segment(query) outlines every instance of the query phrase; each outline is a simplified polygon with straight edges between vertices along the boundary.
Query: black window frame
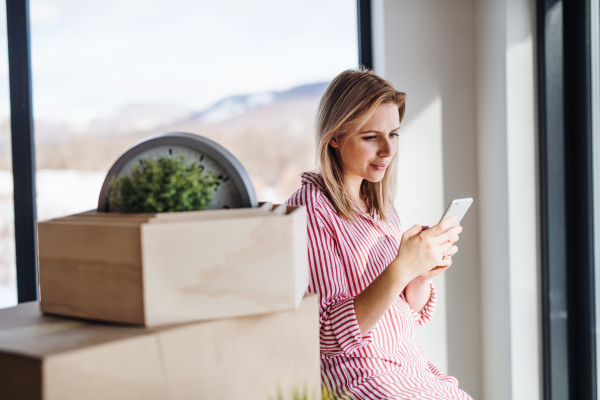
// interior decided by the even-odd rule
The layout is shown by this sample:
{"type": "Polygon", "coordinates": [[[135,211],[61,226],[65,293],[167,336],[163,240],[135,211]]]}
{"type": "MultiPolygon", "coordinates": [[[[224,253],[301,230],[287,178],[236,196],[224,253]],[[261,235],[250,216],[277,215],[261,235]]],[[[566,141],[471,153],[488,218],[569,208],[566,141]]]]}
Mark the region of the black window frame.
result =
{"type": "Polygon", "coordinates": [[[8,45],[9,77],[11,117],[12,166],[13,174],[14,213],[17,291],[19,303],[38,300],[39,296],[38,274],[36,193],[35,174],[35,155],[32,95],[31,62],[29,17],[29,0],[6,0],[7,35],[8,45]]]}
{"type": "Polygon", "coordinates": [[[371,0],[357,0],[358,47],[359,65],[372,70],[373,66],[372,25],[372,21],[371,17],[372,7],[371,0]]]}
{"type": "Polygon", "coordinates": [[[597,399],[595,322],[595,303],[593,181],[590,1],[538,0],[536,5],[537,23],[537,65],[538,81],[541,265],[542,344],[543,391],[545,399],[597,399]]]}

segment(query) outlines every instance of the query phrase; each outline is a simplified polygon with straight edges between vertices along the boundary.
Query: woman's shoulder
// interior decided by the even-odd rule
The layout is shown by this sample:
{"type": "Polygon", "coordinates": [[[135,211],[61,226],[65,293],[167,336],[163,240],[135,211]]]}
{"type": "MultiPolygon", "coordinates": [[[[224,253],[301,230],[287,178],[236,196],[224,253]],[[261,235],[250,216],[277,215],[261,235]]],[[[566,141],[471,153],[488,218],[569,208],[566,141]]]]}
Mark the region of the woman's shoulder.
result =
{"type": "Polygon", "coordinates": [[[301,181],[301,187],[293,193],[285,203],[289,205],[306,206],[309,212],[313,212],[316,210],[328,209],[333,208],[326,194],[327,191],[321,174],[314,172],[305,172],[300,175],[301,181]]]}
{"type": "Polygon", "coordinates": [[[319,173],[311,172],[306,172],[301,174],[301,186],[286,202],[287,205],[305,206],[308,217],[308,225],[314,228],[318,226],[318,229],[324,229],[330,236],[335,236],[336,227],[346,224],[338,215],[327,194],[327,190],[322,177],[319,173]]]}

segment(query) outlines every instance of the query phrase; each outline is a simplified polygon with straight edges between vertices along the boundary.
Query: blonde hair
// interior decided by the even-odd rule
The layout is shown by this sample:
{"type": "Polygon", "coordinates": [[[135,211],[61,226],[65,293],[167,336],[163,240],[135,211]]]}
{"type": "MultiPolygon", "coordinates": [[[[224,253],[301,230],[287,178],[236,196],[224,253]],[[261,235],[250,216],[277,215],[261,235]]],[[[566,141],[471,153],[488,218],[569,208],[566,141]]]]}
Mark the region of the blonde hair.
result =
{"type": "MultiPolygon", "coordinates": [[[[395,104],[398,108],[400,123],[404,116],[406,95],[395,90],[391,83],[366,69],[362,68],[356,70],[346,70],[333,79],[326,89],[320,101],[316,119],[316,159],[330,200],[339,215],[350,223],[354,221],[357,214],[353,206],[352,195],[349,188],[345,183],[341,160],[338,150],[330,145],[332,139],[342,141],[350,135],[358,133],[360,129],[371,117],[380,104],[395,104]]],[[[397,175],[397,152],[385,172],[383,179],[374,183],[363,179],[359,193],[364,199],[369,213],[376,210],[382,220],[388,221],[393,211],[393,205],[396,193],[397,175]]]]}

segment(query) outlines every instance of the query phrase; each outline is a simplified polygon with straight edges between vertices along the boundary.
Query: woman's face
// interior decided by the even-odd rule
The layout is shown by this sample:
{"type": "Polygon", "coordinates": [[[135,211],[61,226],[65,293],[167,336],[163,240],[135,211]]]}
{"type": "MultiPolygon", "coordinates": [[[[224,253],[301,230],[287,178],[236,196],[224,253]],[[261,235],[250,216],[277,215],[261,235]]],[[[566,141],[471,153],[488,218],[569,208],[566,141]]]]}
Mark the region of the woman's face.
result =
{"type": "Polygon", "coordinates": [[[381,104],[376,109],[374,113],[357,134],[350,135],[341,141],[334,139],[329,144],[340,150],[343,170],[349,184],[361,185],[363,178],[373,183],[382,180],[386,169],[396,153],[398,144],[398,132],[400,125],[398,107],[394,104],[381,104]]]}

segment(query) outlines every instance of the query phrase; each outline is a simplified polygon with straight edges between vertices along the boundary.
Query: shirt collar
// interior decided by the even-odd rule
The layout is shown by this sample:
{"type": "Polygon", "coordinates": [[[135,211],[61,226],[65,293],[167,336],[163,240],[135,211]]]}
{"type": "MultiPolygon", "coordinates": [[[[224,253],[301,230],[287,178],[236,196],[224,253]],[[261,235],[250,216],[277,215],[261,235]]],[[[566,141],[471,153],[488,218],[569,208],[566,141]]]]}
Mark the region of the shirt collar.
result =
{"type": "MultiPolygon", "coordinates": [[[[301,184],[304,185],[311,184],[316,186],[326,193],[327,192],[322,175],[320,173],[312,172],[305,172],[301,174],[301,184]]],[[[353,198],[351,198],[351,201],[355,210],[358,214],[364,218],[373,220],[378,224],[380,220],[379,215],[374,208],[370,214],[363,211],[353,198]]]]}

